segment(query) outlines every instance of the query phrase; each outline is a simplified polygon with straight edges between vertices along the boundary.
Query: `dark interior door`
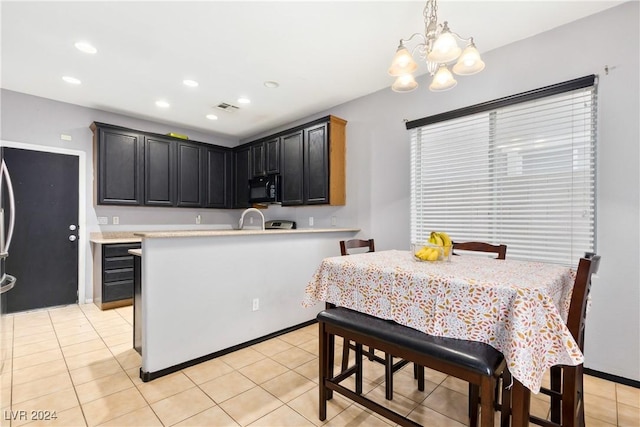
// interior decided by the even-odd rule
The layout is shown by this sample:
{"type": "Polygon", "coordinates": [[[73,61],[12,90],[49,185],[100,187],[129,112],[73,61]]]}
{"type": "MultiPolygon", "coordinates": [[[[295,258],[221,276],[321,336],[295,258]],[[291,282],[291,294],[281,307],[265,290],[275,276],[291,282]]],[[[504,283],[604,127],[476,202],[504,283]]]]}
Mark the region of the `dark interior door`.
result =
{"type": "MultiPolygon", "coordinates": [[[[78,286],[78,206],[79,202],[78,177],[79,160],[77,156],[4,147],[3,151],[4,159],[10,172],[14,190],[16,215],[14,232],[6,264],[6,272],[18,278],[15,287],[6,294],[7,312],[13,312],[76,303],[78,286]]],[[[7,213],[8,204],[3,200],[7,213]]]]}

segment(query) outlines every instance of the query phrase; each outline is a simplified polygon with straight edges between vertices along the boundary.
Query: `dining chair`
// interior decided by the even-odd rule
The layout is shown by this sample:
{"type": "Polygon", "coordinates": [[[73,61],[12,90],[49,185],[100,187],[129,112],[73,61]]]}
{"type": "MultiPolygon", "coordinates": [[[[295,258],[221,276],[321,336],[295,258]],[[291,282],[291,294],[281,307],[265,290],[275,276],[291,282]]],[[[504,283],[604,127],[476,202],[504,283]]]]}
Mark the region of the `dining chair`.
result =
{"type": "MultiPolygon", "coordinates": [[[[585,427],[584,389],[583,384],[583,364],[575,366],[557,365],[550,368],[550,386],[541,388],[540,392],[550,396],[550,421],[531,415],[529,421],[534,424],[544,426],[585,427]]],[[[585,320],[586,320],[587,302],[591,286],[591,278],[598,270],[601,256],[588,252],[579,262],[574,283],[566,325],[582,352],[584,352],[585,320]]]]}
{"type": "Polygon", "coordinates": [[[469,251],[478,252],[493,253],[497,254],[496,260],[497,259],[505,260],[506,256],[507,246],[503,244],[497,245],[490,244],[485,242],[453,242],[453,254],[456,255],[455,250],[469,251]]]}
{"type": "MultiPolygon", "coordinates": [[[[392,401],[393,395],[393,373],[405,366],[409,362],[401,360],[394,363],[393,356],[389,353],[385,353],[385,357],[383,358],[375,354],[375,348],[369,347],[368,351],[363,349],[363,355],[367,356],[369,360],[383,364],[385,367],[385,398],[392,401]]],[[[355,253],[351,249],[369,248],[365,253],[375,252],[375,248],[374,239],[353,239],[349,240],[344,240],[340,241],[340,248],[342,257],[355,253]]],[[[342,372],[347,370],[350,350],[355,350],[355,344],[346,339],[343,344],[342,367],[342,372]]],[[[424,383],[420,380],[419,387],[420,391],[424,389],[424,383]]]]}
{"type": "MultiPolygon", "coordinates": [[[[496,259],[501,260],[506,260],[507,246],[503,244],[495,245],[489,243],[473,241],[467,242],[456,242],[454,241],[452,245],[453,255],[460,255],[456,250],[462,251],[491,253],[496,254],[496,259]]],[[[479,386],[469,383],[469,405],[470,427],[474,427],[477,423],[478,407],[480,403],[480,391],[479,386]]],[[[503,393],[501,402],[496,404],[495,410],[501,410],[501,425],[505,425],[508,423],[510,400],[510,393],[503,393]]],[[[499,402],[500,386],[500,381],[504,384],[510,384],[510,374],[507,369],[496,384],[495,391],[495,402],[499,402]]]]}

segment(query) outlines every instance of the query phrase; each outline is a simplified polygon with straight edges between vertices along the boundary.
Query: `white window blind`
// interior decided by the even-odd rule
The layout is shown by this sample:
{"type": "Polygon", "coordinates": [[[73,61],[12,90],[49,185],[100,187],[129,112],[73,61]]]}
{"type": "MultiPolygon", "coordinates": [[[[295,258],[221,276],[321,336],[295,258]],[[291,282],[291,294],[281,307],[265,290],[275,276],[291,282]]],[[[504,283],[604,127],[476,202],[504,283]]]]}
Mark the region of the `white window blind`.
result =
{"type": "Polygon", "coordinates": [[[538,97],[520,102],[501,102],[503,106],[411,128],[411,243],[423,244],[428,239],[431,231],[447,231],[454,241],[478,241],[507,244],[507,257],[572,265],[587,251],[594,251],[595,224],[596,98],[595,85],[538,97]]]}

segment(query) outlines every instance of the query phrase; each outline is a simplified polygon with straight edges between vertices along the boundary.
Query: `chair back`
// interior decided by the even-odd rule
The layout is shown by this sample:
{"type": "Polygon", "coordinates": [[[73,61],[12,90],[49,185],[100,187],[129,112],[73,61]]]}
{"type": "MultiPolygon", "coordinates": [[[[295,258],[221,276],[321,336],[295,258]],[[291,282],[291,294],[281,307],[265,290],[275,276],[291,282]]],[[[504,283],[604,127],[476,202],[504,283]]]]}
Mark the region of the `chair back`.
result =
{"type": "Polygon", "coordinates": [[[588,296],[590,291],[592,275],[598,272],[600,260],[600,256],[593,253],[586,253],[584,257],[580,259],[573,288],[567,322],[567,326],[582,351],[584,348],[584,338],[587,303],[588,296]]]}
{"type": "Polygon", "coordinates": [[[505,260],[506,256],[507,246],[502,244],[500,245],[495,245],[483,242],[453,242],[453,248],[454,252],[456,249],[460,250],[480,252],[493,253],[497,254],[497,259],[505,260]]]}
{"type": "Polygon", "coordinates": [[[366,252],[375,252],[374,239],[363,240],[361,239],[350,239],[352,240],[340,241],[340,248],[342,256],[349,255],[348,249],[362,248],[366,248],[370,249],[366,252]]]}

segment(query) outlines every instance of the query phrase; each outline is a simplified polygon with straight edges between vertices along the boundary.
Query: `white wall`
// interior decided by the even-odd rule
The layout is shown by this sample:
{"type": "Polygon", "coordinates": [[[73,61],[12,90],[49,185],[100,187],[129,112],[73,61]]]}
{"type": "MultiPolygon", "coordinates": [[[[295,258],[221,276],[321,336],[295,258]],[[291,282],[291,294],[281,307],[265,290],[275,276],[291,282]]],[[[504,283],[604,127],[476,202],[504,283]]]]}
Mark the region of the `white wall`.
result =
{"type": "MultiPolygon", "coordinates": [[[[347,205],[343,207],[270,207],[266,217],[293,219],[307,227],[309,215],[314,217],[316,227],[328,227],[332,216],[337,218],[338,226],[356,226],[362,229],[361,236],[375,237],[377,249],[407,248],[409,243],[409,142],[403,119],[412,120],[591,74],[599,74],[599,110],[597,250],[603,257],[599,275],[593,290],[593,306],[588,319],[585,365],[589,368],[640,381],[640,164],[638,119],[640,115],[639,98],[639,3],[633,1],[551,31],[483,54],[487,67],[479,75],[459,78],[458,86],[450,92],[434,93],[427,91],[428,80],[419,78],[420,87],[410,94],[397,94],[387,89],[319,113],[286,126],[290,127],[331,113],[347,120],[347,205]],[[611,69],[608,75],[603,72],[606,65],[611,69]]],[[[19,94],[2,91],[2,139],[60,146],[59,133],[73,133],[75,146],[90,152],[90,132],[87,127],[94,120],[162,133],[169,131],[168,126],[153,124],[93,110],[45,101],[19,94]]],[[[94,228],[96,213],[104,216],[117,212],[126,225],[192,223],[196,210],[182,212],[167,208],[109,208],[90,205],[88,218],[94,228]]],[[[236,221],[239,211],[202,210],[203,219],[212,222],[236,221]]],[[[194,139],[231,146],[236,142],[228,139],[196,137],[192,131],[183,131],[194,139]]],[[[90,165],[87,169],[88,180],[94,171],[90,165]]],[[[387,70],[366,70],[383,73],[387,70]]]]}

